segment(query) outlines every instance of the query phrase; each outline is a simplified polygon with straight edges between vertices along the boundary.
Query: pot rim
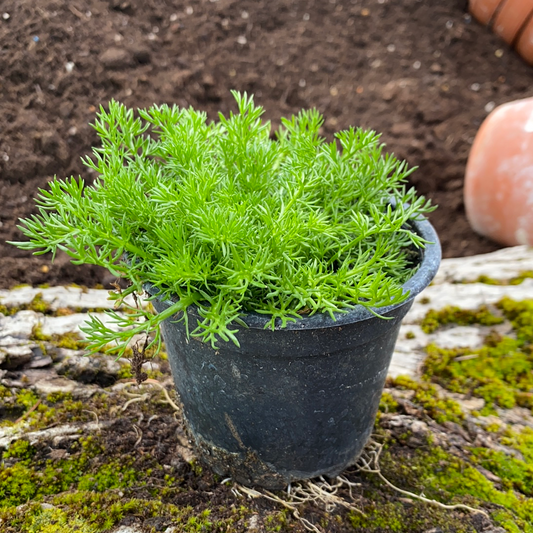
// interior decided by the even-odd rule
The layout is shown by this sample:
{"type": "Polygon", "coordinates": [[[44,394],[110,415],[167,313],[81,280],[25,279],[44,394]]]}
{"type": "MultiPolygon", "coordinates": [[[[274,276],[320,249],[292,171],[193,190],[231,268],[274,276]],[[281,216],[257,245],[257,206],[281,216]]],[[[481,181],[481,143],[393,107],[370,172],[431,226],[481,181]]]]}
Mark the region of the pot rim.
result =
{"type": "MultiPolygon", "coordinates": [[[[306,316],[290,321],[283,327],[276,321],[275,330],[292,330],[332,328],[376,318],[376,314],[387,316],[400,307],[410,304],[418,294],[428,286],[437,273],[442,257],[441,246],[437,233],[429,221],[424,216],[410,221],[416,233],[429,243],[424,248],[420,249],[421,259],[417,272],[402,285],[404,293],[409,291],[409,297],[400,303],[381,307],[372,307],[374,313],[360,304],[341,313],[334,313],[335,321],[328,313],[317,313],[311,316],[306,316]]],[[[265,330],[266,325],[271,319],[271,315],[249,312],[242,314],[239,318],[246,324],[249,329],[258,329],[265,330]]],[[[193,318],[201,318],[195,305],[187,307],[187,313],[193,318]]],[[[152,284],[146,283],[143,287],[152,299],[157,297],[152,284]]],[[[178,302],[171,297],[170,302],[178,302]]],[[[240,329],[237,323],[235,326],[240,329]]]]}

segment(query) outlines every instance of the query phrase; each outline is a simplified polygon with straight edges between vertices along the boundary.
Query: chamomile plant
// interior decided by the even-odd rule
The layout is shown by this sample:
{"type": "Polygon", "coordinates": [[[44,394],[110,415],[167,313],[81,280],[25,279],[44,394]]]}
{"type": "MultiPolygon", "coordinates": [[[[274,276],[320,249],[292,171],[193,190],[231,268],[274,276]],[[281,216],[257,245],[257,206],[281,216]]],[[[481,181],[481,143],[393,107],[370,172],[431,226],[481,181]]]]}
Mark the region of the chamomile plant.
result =
{"type": "Polygon", "coordinates": [[[121,305],[130,294],[144,294],[145,288],[172,303],[163,313],[153,314],[147,306],[132,307],[127,314],[109,310],[111,328],[93,315],[84,328],[91,349],[122,354],[135,334],[149,334],[153,346],[160,343],[159,326],[164,319],[186,320],[189,334],[215,346],[222,341],[239,342],[235,327],[249,312],[269,315],[268,328],[286,327],[287,322],[321,312],[334,316],[360,304],[378,315],[380,307],[403,302],[408,296],[401,285],[417,271],[417,252],[426,242],[414,232],[409,222],[432,210],[430,203],[405,184],[412,169],[383,150],[378,133],[352,128],[337,133],[333,142],[327,142],[319,135],[323,119],[317,110],[305,110],[283,121],[273,139],[269,122],[262,120],[263,109],[255,104],[252,96],[233,92],[239,110],[210,123],[204,112],[160,104],[135,112],[112,100],[106,110],[102,106],[93,125],[101,143],[83,163],[97,173],[92,185],[81,178],[55,179],[37,197],[38,214],[21,221],[20,229],[27,239],[12,244],[39,254],[64,250],[76,264],[102,265],[114,275],[130,280],[128,289],[110,294],[121,305]],[[187,320],[189,306],[196,306],[198,319],[187,320]]]}

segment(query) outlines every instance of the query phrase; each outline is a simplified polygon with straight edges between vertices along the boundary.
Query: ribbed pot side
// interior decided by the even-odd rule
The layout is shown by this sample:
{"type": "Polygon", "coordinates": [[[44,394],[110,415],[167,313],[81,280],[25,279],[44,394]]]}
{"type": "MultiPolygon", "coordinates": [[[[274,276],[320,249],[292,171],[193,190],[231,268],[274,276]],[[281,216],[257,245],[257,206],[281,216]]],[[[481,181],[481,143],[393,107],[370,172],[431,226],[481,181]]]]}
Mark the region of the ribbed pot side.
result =
{"type": "MultiPolygon", "coordinates": [[[[417,232],[431,242],[422,253],[421,265],[416,273],[403,287],[410,292],[409,300],[401,304],[380,309],[380,314],[391,319],[383,320],[360,306],[334,320],[324,314],[304,318],[274,331],[263,328],[268,319],[260,315],[249,315],[244,318],[249,328],[237,327],[240,349],[230,342],[219,341],[217,350],[195,338],[187,338],[183,321],[165,320],[162,331],[177,391],[182,402],[187,425],[203,460],[215,472],[244,484],[279,489],[293,481],[323,475],[334,476],[356,461],[371,433],[401,321],[412,305],[414,297],[428,285],[438,269],[441,253],[437,235],[428,221],[413,222],[417,232]]],[[[159,313],[169,304],[157,299],[152,302],[159,313]]],[[[195,310],[189,309],[189,324],[195,324],[195,310]]]]}

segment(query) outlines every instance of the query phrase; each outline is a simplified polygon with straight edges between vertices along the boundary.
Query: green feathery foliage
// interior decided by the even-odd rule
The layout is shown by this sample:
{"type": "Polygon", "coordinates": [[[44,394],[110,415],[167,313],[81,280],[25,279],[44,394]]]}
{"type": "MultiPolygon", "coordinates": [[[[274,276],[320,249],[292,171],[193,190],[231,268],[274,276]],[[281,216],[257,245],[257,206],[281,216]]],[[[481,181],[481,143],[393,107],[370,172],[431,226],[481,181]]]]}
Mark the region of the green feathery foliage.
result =
{"type": "Polygon", "coordinates": [[[138,111],[138,117],[123,105],[111,100],[108,111],[101,107],[94,126],[102,142],[83,163],[98,174],[92,186],[80,179],[55,180],[36,199],[40,213],[22,221],[21,230],[29,240],[12,244],[37,253],[64,251],[76,262],[105,266],[112,274],[130,279],[129,289],[111,296],[121,303],[148,282],[174,303],[164,312],[155,316],[145,309],[135,309],[125,316],[110,311],[110,321],[129,330],[117,332],[94,316],[85,328],[92,350],[110,349],[121,356],[133,334],[156,332],[152,345],[160,342],[158,325],[166,318],[187,319],[186,308],[195,304],[201,317],[197,324],[188,324],[189,333],[215,345],[218,338],[239,344],[231,324],[242,323],[240,316],[253,311],[271,316],[267,326],[275,328],[306,314],[343,312],[359,304],[371,310],[403,301],[407,296],[401,285],[414,274],[413,249],[425,246],[422,238],[413,232],[408,222],[431,210],[430,203],[405,186],[406,178],[413,170],[384,151],[376,132],[351,128],[336,134],[336,141],[328,143],[318,135],[324,119],[313,109],[283,120],[275,141],[271,139],[270,123],[260,119],[264,109],[254,104],[252,97],[234,92],[239,111],[209,124],[203,112],[164,105],[138,111]]]}

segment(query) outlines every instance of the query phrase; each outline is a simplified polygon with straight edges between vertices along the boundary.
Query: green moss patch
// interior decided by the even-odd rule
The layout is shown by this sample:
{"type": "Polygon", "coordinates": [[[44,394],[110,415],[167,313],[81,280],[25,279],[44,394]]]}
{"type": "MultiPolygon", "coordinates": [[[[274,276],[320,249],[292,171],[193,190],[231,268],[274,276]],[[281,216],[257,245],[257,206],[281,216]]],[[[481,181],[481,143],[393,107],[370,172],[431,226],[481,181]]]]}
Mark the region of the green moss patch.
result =
{"type": "Polygon", "coordinates": [[[437,330],[440,326],[448,324],[467,325],[477,324],[489,326],[499,324],[503,322],[503,318],[494,314],[487,306],[483,306],[476,310],[465,310],[455,306],[448,306],[439,311],[431,310],[430,309],[420,324],[423,331],[428,334],[437,330]]]}
{"type": "Polygon", "coordinates": [[[476,533],[475,529],[461,513],[452,514],[448,511],[429,507],[424,503],[412,500],[408,505],[398,501],[391,502],[376,494],[377,500],[368,503],[363,509],[364,515],[353,511],[349,512],[349,520],[356,533],[380,533],[385,532],[397,533],[439,531],[443,533],[476,533]],[[437,522],[443,526],[437,530],[433,529],[437,522]]]}
{"type": "Polygon", "coordinates": [[[9,316],[11,316],[22,310],[31,310],[40,313],[44,314],[49,315],[53,314],[51,307],[43,298],[43,294],[40,292],[35,295],[35,296],[30,303],[26,304],[22,304],[18,306],[10,306],[0,305],[0,313],[9,316]]]}
{"type": "Polygon", "coordinates": [[[449,422],[462,422],[464,415],[459,404],[451,398],[441,397],[434,386],[426,382],[418,382],[410,378],[404,376],[400,376],[390,381],[390,385],[404,390],[413,390],[415,393],[411,400],[412,403],[422,408],[427,415],[439,423],[449,422]]]}
{"type": "Polygon", "coordinates": [[[435,345],[428,345],[427,350],[428,356],[424,365],[425,379],[434,381],[452,391],[482,397],[486,401],[485,413],[491,412],[495,406],[511,408],[517,405],[533,408],[533,301],[516,302],[504,297],[497,305],[504,317],[510,320],[517,339],[492,334],[487,337],[484,346],[478,349],[442,349],[435,345]]]}
{"type": "Polygon", "coordinates": [[[533,278],[533,271],[529,270],[526,270],[511,278],[506,280],[500,280],[489,277],[491,276],[482,275],[477,278],[474,282],[492,285],[518,285],[522,283],[525,279],[529,279],[533,278]]]}
{"type": "Polygon", "coordinates": [[[71,489],[100,491],[131,486],[137,479],[138,473],[133,467],[133,460],[118,462],[114,461],[101,465],[97,459],[103,450],[99,444],[89,437],[74,443],[73,448],[68,452],[69,457],[58,461],[50,460],[35,460],[35,453],[25,441],[15,441],[4,454],[2,468],[0,472],[0,507],[4,508],[23,504],[30,500],[40,500],[44,496],[64,492],[71,489]]]}

